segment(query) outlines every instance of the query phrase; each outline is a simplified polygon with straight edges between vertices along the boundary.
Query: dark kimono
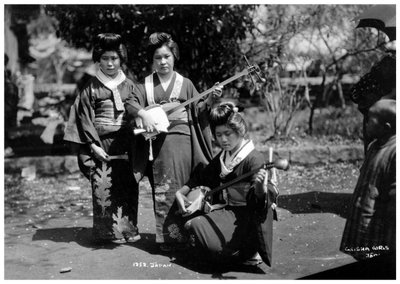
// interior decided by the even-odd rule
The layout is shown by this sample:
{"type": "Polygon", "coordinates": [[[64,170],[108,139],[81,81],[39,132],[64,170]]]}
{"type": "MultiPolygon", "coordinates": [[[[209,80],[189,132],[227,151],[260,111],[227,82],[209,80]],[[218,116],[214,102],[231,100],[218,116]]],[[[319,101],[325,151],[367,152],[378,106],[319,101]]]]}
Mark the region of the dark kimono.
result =
{"type": "MultiPolygon", "coordinates": [[[[209,253],[212,259],[223,262],[229,262],[242,261],[251,258],[257,251],[267,265],[271,266],[272,244],[272,232],[273,212],[271,206],[274,201],[269,194],[259,198],[254,194],[253,181],[254,175],[248,177],[225,189],[224,198],[227,204],[224,208],[215,210],[203,215],[195,217],[186,222],[185,226],[194,237],[196,245],[200,249],[209,253]]],[[[223,179],[220,178],[221,167],[219,159],[221,153],[219,153],[199,175],[195,175],[186,185],[191,188],[202,185],[212,189],[248,172],[261,168],[264,163],[263,155],[254,149],[243,161],[234,168],[232,172],[223,179]]]]}
{"type": "MultiPolygon", "coordinates": [[[[211,143],[211,133],[208,123],[208,110],[205,101],[201,100],[191,104],[182,110],[176,115],[172,114],[168,117],[170,124],[167,133],[160,133],[152,142],[153,161],[149,161],[149,141],[145,141],[143,135],[138,135],[133,147],[140,150],[135,151],[132,161],[134,174],[138,182],[144,175],[148,176],[153,192],[154,209],[156,221],[156,243],[177,243],[186,241],[185,237],[176,222],[176,216],[177,206],[175,202],[175,192],[183,186],[189,179],[193,170],[205,166],[211,159],[212,148],[211,143]]],[[[139,110],[148,106],[149,104],[146,94],[146,87],[144,81],[135,88],[133,97],[128,100],[125,105],[130,118],[136,118],[139,110]]],[[[169,86],[165,92],[162,87],[157,74],[153,73],[154,99],[155,103],[161,105],[170,101],[177,75],[175,72],[169,86]]],[[[189,79],[183,77],[181,88],[176,103],[181,103],[199,94],[189,79]]]]}
{"type": "MultiPolygon", "coordinates": [[[[137,235],[138,185],[134,177],[128,160],[116,159],[106,163],[95,159],[90,152],[89,144],[94,143],[103,148],[108,155],[119,155],[127,153],[131,157],[133,135],[127,125],[125,111],[117,111],[113,98],[112,91],[103,85],[97,78],[93,76],[78,96],[74,104],[71,108],[69,121],[65,130],[64,140],[79,145],[78,161],[81,171],[90,181],[92,186],[93,208],[93,236],[96,241],[105,241],[132,237],[137,235]]],[[[122,83],[117,86],[122,102],[126,101],[133,91],[134,83],[126,78],[122,83]]]]}
{"type": "Polygon", "coordinates": [[[363,164],[361,168],[359,178],[353,194],[352,200],[351,211],[346,223],[341,243],[340,250],[351,255],[357,259],[364,259],[374,257],[380,255],[395,255],[396,249],[396,136],[392,136],[384,145],[379,145],[376,140],[369,147],[363,164]]]}

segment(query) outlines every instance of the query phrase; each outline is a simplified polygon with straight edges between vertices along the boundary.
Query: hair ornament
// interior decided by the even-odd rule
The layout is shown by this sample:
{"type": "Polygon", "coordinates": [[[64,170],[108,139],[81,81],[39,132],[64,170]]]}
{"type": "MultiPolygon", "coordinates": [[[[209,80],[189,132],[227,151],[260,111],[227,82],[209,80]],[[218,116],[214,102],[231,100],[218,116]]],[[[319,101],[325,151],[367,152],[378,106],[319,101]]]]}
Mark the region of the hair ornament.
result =
{"type": "Polygon", "coordinates": [[[238,113],[239,111],[239,109],[233,102],[229,101],[228,102],[224,102],[220,103],[220,106],[224,106],[229,108],[230,109],[235,113],[238,113]]]}

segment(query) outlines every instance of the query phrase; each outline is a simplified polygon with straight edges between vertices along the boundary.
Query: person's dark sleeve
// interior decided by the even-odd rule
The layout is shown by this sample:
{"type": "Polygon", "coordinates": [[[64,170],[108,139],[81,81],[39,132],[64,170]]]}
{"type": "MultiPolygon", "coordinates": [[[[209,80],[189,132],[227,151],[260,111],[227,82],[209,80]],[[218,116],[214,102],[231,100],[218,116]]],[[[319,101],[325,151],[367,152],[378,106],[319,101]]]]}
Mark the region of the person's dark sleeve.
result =
{"type": "Polygon", "coordinates": [[[130,94],[125,102],[125,108],[127,112],[127,117],[130,119],[135,118],[138,116],[138,112],[145,107],[146,103],[146,96],[144,84],[136,84],[132,90],[131,94],[130,94]]]}
{"type": "Polygon", "coordinates": [[[95,116],[94,107],[94,100],[93,95],[90,91],[90,88],[85,88],[81,93],[77,102],[76,111],[76,122],[77,126],[82,142],[86,144],[96,143],[96,144],[100,145],[100,139],[94,125],[95,116]]]}
{"type": "Polygon", "coordinates": [[[186,184],[189,188],[193,188],[200,185],[209,187],[212,189],[218,185],[219,183],[219,170],[218,166],[219,160],[219,156],[217,155],[210,163],[203,168],[197,168],[192,174],[190,179],[186,184]]]}

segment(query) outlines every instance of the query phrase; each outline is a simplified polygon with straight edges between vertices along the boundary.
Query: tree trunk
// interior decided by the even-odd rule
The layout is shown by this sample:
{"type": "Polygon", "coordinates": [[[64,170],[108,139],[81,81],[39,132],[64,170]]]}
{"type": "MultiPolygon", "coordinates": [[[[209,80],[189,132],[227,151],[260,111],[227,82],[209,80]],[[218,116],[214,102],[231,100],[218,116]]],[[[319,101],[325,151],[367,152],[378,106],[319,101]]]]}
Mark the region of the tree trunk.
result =
{"type": "Polygon", "coordinates": [[[343,93],[342,85],[340,81],[338,81],[337,86],[339,98],[341,104],[341,108],[343,109],[347,106],[346,105],[345,99],[343,93]]]}
{"type": "Polygon", "coordinates": [[[313,103],[310,110],[309,122],[308,123],[309,127],[308,131],[310,136],[311,135],[313,134],[313,119],[315,110],[320,104],[321,99],[326,91],[325,80],[326,82],[326,74],[324,73],[322,77],[323,77],[323,79],[321,83],[322,94],[318,93],[317,94],[316,98],[313,103]]]}
{"type": "Polygon", "coordinates": [[[10,5],[5,5],[4,14],[4,51],[7,55],[9,59],[9,61],[7,67],[10,71],[11,69],[12,74],[16,74],[16,71],[20,70],[19,62],[18,47],[18,41],[16,36],[12,31],[10,28],[11,24],[12,13],[12,9],[10,5]]]}

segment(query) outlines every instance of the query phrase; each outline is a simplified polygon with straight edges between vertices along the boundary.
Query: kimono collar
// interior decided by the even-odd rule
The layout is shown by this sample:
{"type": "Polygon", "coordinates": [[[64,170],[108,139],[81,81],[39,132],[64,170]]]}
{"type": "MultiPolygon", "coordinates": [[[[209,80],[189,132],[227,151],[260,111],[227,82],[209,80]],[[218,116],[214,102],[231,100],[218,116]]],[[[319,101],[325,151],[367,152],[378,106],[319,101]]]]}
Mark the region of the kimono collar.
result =
{"type": "Polygon", "coordinates": [[[96,77],[101,83],[112,91],[114,101],[116,109],[119,111],[124,111],[124,106],[122,102],[120,94],[117,87],[120,84],[124,81],[125,81],[126,77],[122,70],[119,70],[117,76],[114,78],[112,78],[103,73],[100,68],[99,68],[96,73],[96,77]]]}
{"type": "MultiPolygon", "coordinates": [[[[156,104],[154,98],[154,73],[151,74],[145,78],[145,85],[147,101],[149,105],[153,105],[156,104]]],[[[178,99],[180,93],[182,88],[183,82],[183,76],[178,73],[175,71],[176,76],[169,100],[171,102],[178,99]]]]}
{"type": "Polygon", "coordinates": [[[220,178],[225,178],[228,174],[232,172],[234,168],[246,158],[255,148],[253,142],[250,140],[243,140],[238,150],[225,160],[225,156],[228,154],[224,149],[221,153],[220,158],[221,169],[220,178]]]}

